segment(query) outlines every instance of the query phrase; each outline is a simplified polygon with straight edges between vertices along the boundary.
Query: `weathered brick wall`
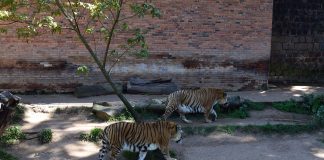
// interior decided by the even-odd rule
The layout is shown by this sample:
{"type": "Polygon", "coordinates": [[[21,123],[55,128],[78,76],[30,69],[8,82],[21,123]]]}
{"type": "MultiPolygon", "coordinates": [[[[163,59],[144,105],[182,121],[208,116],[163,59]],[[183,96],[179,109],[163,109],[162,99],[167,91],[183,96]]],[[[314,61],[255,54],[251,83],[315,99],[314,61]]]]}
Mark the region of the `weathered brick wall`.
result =
{"type": "MultiPolygon", "coordinates": [[[[150,48],[150,57],[143,59],[129,58],[118,65],[112,73],[115,80],[125,81],[132,76],[139,76],[143,78],[171,78],[183,88],[192,87],[215,87],[233,90],[258,88],[263,84],[267,83],[268,75],[268,63],[270,56],[271,44],[272,12],[272,0],[203,0],[167,0],[159,1],[156,5],[162,9],[163,17],[155,20],[145,19],[141,24],[151,29],[147,36],[147,41],[150,48]]],[[[25,43],[9,34],[0,37],[0,89],[23,90],[45,89],[49,91],[72,91],[75,86],[82,84],[92,84],[104,81],[97,68],[93,66],[90,75],[83,77],[75,75],[76,65],[85,64],[90,66],[94,63],[85,49],[77,39],[67,32],[59,36],[53,35],[44,35],[25,43]]]]}
{"type": "Polygon", "coordinates": [[[274,0],[273,28],[273,32],[271,53],[270,76],[271,81],[277,82],[284,81],[291,83],[324,83],[324,0],[274,0]]]}

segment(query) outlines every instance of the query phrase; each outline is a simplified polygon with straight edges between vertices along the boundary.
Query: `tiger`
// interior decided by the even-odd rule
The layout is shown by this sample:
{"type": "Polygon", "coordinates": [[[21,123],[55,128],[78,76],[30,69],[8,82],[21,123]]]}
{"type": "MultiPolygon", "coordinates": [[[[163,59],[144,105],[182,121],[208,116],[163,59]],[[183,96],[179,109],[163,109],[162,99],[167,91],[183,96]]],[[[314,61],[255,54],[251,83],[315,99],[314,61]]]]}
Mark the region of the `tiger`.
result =
{"type": "Polygon", "coordinates": [[[109,125],[103,130],[102,137],[102,147],[99,152],[99,160],[103,160],[109,151],[110,160],[116,160],[116,158],[122,150],[126,150],[135,152],[139,152],[139,156],[138,160],[143,160],[146,156],[148,150],[153,150],[160,149],[163,155],[166,160],[177,160],[170,157],[169,150],[169,145],[170,139],[178,143],[182,143],[182,134],[183,132],[180,125],[178,125],[174,122],[166,121],[157,121],[155,122],[143,122],[139,123],[127,122],[119,122],[109,125]]]}
{"type": "Polygon", "coordinates": [[[165,111],[165,112],[160,119],[165,120],[176,110],[177,110],[179,114],[181,119],[186,123],[192,123],[192,121],[187,119],[185,116],[186,113],[204,113],[205,123],[209,123],[216,120],[217,116],[216,112],[213,108],[213,106],[217,103],[225,104],[226,102],[226,94],[223,90],[219,89],[211,88],[200,88],[202,89],[197,89],[179,90],[172,93],[168,96],[167,101],[167,105],[165,111]],[[211,121],[209,118],[210,113],[214,116],[211,121]]]}

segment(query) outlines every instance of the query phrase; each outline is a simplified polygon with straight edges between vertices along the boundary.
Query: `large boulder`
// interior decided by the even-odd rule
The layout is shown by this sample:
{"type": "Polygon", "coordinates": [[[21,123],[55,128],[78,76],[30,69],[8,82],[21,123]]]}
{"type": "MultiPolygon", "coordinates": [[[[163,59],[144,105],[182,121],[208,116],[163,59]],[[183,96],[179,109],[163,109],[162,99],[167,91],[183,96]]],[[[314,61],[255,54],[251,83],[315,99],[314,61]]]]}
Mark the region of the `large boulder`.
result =
{"type": "MultiPolygon", "coordinates": [[[[103,84],[87,85],[86,85],[78,87],[75,89],[74,94],[76,97],[80,98],[94,96],[105,95],[110,94],[114,94],[114,90],[112,88],[110,84],[106,83],[103,84]]],[[[123,88],[122,84],[118,83],[115,84],[118,89],[119,92],[122,92],[123,88]]]]}
{"type": "Polygon", "coordinates": [[[94,102],[93,104],[92,111],[96,117],[100,119],[105,121],[109,120],[110,117],[112,117],[116,116],[120,114],[124,111],[125,108],[120,104],[114,104],[107,102],[94,102]]]}
{"type": "Polygon", "coordinates": [[[14,112],[15,106],[16,108],[18,104],[21,99],[20,97],[14,95],[7,91],[5,91],[0,93],[0,137],[10,122],[12,118],[14,112]]]}

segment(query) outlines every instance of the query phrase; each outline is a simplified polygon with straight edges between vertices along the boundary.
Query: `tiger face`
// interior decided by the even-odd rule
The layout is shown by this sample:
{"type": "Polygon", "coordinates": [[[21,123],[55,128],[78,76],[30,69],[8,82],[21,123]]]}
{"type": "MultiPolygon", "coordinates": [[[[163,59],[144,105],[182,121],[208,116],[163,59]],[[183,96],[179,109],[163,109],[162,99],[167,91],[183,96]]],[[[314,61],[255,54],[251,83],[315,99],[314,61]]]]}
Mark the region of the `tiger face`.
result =
{"type": "Polygon", "coordinates": [[[172,122],[168,122],[170,125],[170,129],[169,127],[171,135],[171,140],[175,141],[177,143],[181,144],[182,142],[183,136],[182,138],[183,131],[180,125],[175,124],[177,123],[172,122]]]}

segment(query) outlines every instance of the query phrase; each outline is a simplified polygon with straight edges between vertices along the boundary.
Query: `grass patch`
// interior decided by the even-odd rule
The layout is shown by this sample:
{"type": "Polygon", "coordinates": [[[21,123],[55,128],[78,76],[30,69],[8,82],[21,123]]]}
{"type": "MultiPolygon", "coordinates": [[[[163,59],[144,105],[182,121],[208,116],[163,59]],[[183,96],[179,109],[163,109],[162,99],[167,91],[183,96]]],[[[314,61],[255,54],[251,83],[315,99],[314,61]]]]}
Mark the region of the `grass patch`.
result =
{"type": "Polygon", "coordinates": [[[51,129],[43,129],[38,135],[38,139],[42,144],[49,143],[52,141],[53,133],[51,129]]]}
{"type": "Polygon", "coordinates": [[[247,100],[243,102],[243,107],[244,105],[247,110],[252,110],[261,111],[263,110],[267,107],[265,103],[259,102],[253,102],[248,100],[247,100]]]}
{"type": "Polygon", "coordinates": [[[315,125],[310,124],[308,125],[291,125],[277,124],[275,125],[268,124],[264,125],[258,125],[238,126],[231,125],[227,126],[218,126],[198,127],[183,127],[183,130],[186,135],[201,135],[206,136],[216,131],[225,133],[230,134],[232,134],[236,132],[248,133],[261,134],[291,134],[310,133],[316,131],[320,129],[320,127],[315,125]]]}
{"type": "Polygon", "coordinates": [[[15,157],[8,153],[7,153],[1,149],[0,150],[0,160],[17,160],[19,159],[15,157]]]}
{"type": "Polygon", "coordinates": [[[0,138],[0,144],[5,145],[9,145],[19,143],[20,140],[26,139],[26,135],[21,131],[20,127],[16,126],[10,126],[10,127],[6,129],[2,136],[0,138]]]}
{"type": "Polygon", "coordinates": [[[311,112],[310,108],[302,106],[301,104],[293,100],[288,100],[290,101],[280,102],[276,102],[272,103],[272,106],[276,109],[282,111],[295,113],[302,114],[307,114],[309,115],[313,113],[311,112]]]}
{"type": "Polygon", "coordinates": [[[25,112],[25,107],[22,105],[18,104],[15,108],[14,114],[11,121],[11,124],[19,124],[23,119],[25,112]]]}
{"type": "Polygon", "coordinates": [[[253,133],[272,134],[293,134],[308,133],[313,132],[320,129],[318,127],[314,125],[291,125],[277,124],[275,125],[267,124],[259,126],[251,125],[239,127],[239,130],[246,133],[253,133]]]}
{"type": "Polygon", "coordinates": [[[90,133],[81,133],[79,137],[80,140],[85,141],[93,142],[97,142],[101,139],[101,135],[103,132],[104,131],[100,128],[95,128],[91,130],[90,133]]]}
{"type": "MultiPolygon", "coordinates": [[[[160,151],[156,150],[154,151],[148,151],[147,156],[146,154],[145,160],[159,160],[164,159],[164,158],[160,151]]],[[[136,152],[124,151],[122,152],[122,156],[128,160],[137,160],[138,158],[138,154],[140,154],[136,152]]],[[[177,155],[175,151],[171,150],[170,149],[170,153],[169,151],[171,157],[173,158],[177,158],[177,155]]]]}

